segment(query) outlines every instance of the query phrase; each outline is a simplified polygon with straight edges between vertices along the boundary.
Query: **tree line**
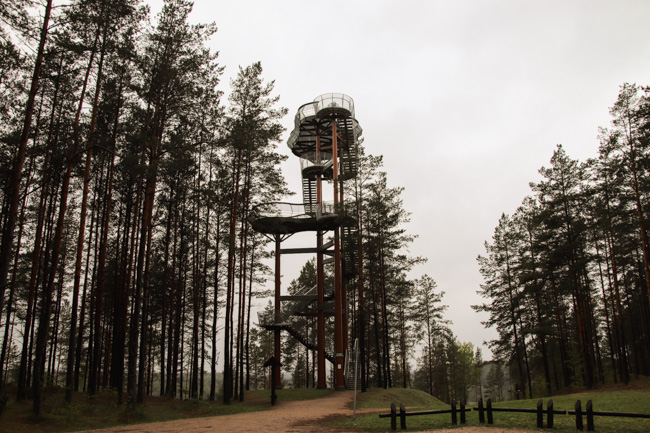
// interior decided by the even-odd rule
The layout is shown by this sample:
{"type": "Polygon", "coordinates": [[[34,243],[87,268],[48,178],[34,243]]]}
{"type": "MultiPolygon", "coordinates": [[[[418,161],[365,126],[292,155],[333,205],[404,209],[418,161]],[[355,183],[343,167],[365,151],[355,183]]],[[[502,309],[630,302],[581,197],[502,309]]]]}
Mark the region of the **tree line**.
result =
{"type": "Polygon", "coordinates": [[[284,129],[279,122],[288,110],[279,106],[272,81],[265,82],[260,62],[238,69],[225,103],[220,81],[224,69],[206,43],[217,30],[215,24],[190,24],[191,0],[167,0],[151,25],[148,8],[136,0],[77,0],[61,5],[21,0],[0,3],[0,147],[2,244],[0,250],[0,334],[3,338],[0,359],[0,390],[6,394],[9,384],[15,385],[16,399],[33,398],[34,413],[39,414],[44,385],[65,386],[67,402],[78,389],[93,394],[102,389],[116,389],[118,402],[133,408],[148,394],[213,399],[221,392],[225,401],[241,392],[250,328],[251,293],[268,271],[263,262],[266,240],[248,227],[249,210],[257,203],[276,200],[288,193],[278,165],[284,158],[275,150],[284,129]],[[221,354],[224,365],[224,390],[218,390],[217,365],[221,354]]]}
{"type": "MultiPolygon", "coordinates": [[[[151,24],[149,9],[136,0],[76,0],[64,5],[19,0],[0,4],[0,147],[2,243],[0,249],[0,393],[14,392],[17,400],[32,398],[35,415],[40,412],[44,386],[63,386],[69,403],[76,391],[116,390],[117,402],[132,409],[150,394],[184,398],[243,399],[245,390],[269,385],[268,370],[261,367],[272,351],[271,334],[252,326],[253,297],[261,297],[269,271],[267,239],[249,228],[253,206],[290,195],[278,166],[284,158],[276,150],[284,130],[279,121],[286,114],[271,82],[265,82],[260,62],[239,69],[225,100],[221,80],[224,68],[206,43],[217,30],[215,24],[190,24],[191,0],[165,0],[162,10],[151,24]]],[[[346,211],[356,219],[353,241],[344,245],[346,264],[358,268],[346,278],[351,342],[358,337],[361,345],[363,387],[417,386],[447,401],[467,392],[474,350],[456,341],[444,319],[443,293],[431,277],[410,278],[409,273],[426,259],[408,256],[407,249],[416,237],[406,232],[409,216],[400,197],[404,188],[390,186],[380,156],[367,155],[359,142],[359,176],[345,181],[346,211]],[[411,364],[420,352],[415,372],[411,364]]],[[[314,386],[314,352],[287,339],[287,371],[292,371],[293,386],[314,386]]],[[[314,284],[313,263],[309,262],[288,289],[289,293],[314,284]]],[[[315,338],[314,325],[304,318],[305,334],[315,338]]]]}
{"type": "Polygon", "coordinates": [[[486,253],[477,258],[484,281],[479,292],[487,301],[473,308],[490,314],[485,326],[497,328],[498,337],[489,343],[496,358],[506,362],[521,396],[546,395],[557,389],[577,385],[589,388],[608,381],[627,383],[631,377],[650,374],[650,251],[648,243],[650,176],[650,88],[627,83],[621,86],[617,99],[610,109],[611,126],[599,129],[598,156],[582,162],[572,159],[560,144],[555,150],[549,165],[540,169],[541,180],[530,184],[532,192],[512,215],[502,215],[490,242],[485,242],[486,253]]]}

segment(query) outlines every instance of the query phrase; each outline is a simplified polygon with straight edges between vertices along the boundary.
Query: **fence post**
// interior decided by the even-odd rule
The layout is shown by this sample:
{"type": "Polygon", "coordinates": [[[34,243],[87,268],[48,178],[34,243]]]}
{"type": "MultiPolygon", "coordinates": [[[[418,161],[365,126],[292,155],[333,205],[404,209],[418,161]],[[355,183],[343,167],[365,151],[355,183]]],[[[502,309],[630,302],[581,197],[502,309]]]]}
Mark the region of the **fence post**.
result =
{"type": "Polygon", "coordinates": [[[593,407],[592,400],[588,400],[586,404],[586,409],[587,427],[587,431],[595,431],[594,422],[593,407]]]}
{"type": "Polygon", "coordinates": [[[576,429],[582,431],[584,427],[583,426],[582,412],[581,405],[581,401],[577,399],[575,406],[576,425],[576,429]]]}
{"type": "Polygon", "coordinates": [[[479,419],[479,423],[485,423],[485,417],[483,404],[483,400],[484,399],[480,398],[478,403],[479,419]]]}
{"type": "Polygon", "coordinates": [[[456,407],[456,403],[457,402],[453,401],[451,403],[451,416],[453,426],[458,424],[457,417],[456,407]]]}
{"type": "Polygon", "coordinates": [[[463,398],[460,403],[460,423],[462,424],[466,424],[465,406],[465,402],[463,398]]]}
{"type": "Polygon", "coordinates": [[[491,425],[492,423],[493,425],[493,420],[492,405],[491,398],[488,398],[486,406],[487,414],[487,423],[491,425]]]}
{"type": "Polygon", "coordinates": [[[391,430],[395,431],[397,427],[396,424],[396,408],[395,403],[391,403],[391,430]]]}
{"type": "Polygon", "coordinates": [[[553,405],[553,401],[551,398],[547,403],[547,425],[548,429],[553,427],[554,419],[553,405]]]}
{"type": "Polygon", "coordinates": [[[401,429],[405,429],[407,428],[406,423],[406,411],[404,406],[401,402],[400,405],[400,427],[401,429]]]}
{"type": "Polygon", "coordinates": [[[543,428],[543,403],[542,399],[539,399],[537,403],[537,427],[539,428],[543,428]]]}

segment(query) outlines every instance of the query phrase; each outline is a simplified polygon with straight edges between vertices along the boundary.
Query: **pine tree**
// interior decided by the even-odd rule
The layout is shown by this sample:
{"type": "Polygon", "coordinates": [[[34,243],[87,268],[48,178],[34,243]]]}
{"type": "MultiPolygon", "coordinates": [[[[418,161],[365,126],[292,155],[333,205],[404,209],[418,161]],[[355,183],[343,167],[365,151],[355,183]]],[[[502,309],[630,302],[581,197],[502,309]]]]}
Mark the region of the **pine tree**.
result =
{"type": "Polygon", "coordinates": [[[450,331],[447,326],[450,322],[443,320],[443,314],[447,307],[441,304],[444,292],[438,291],[436,282],[429,276],[425,274],[419,279],[415,281],[414,305],[412,315],[416,325],[416,335],[419,340],[423,342],[424,363],[423,368],[425,372],[426,384],[425,391],[434,396],[434,388],[436,385],[436,378],[439,374],[434,370],[440,367],[436,363],[435,347],[439,341],[449,335],[450,331]]]}
{"type": "MultiPolygon", "coordinates": [[[[15,156],[11,177],[8,187],[8,213],[7,218],[3,220],[2,241],[0,245],[0,315],[3,310],[9,265],[14,238],[14,233],[18,215],[20,183],[31,128],[36,96],[38,89],[46,42],[48,37],[49,21],[52,8],[52,1],[48,0],[46,4],[36,59],[34,65],[30,89],[25,110],[21,136],[18,145],[18,150],[15,156]]],[[[2,9],[4,15],[8,10],[5,5],[2,9]]],[[[34,411],[38,414],[40,407],[35,407],[34,411]]]]}
{"type": "MultiPolygon", "coordinates": [[[[248,164],[255,158],[268,152],[267,148],[279,141],[283,128],[279,121],[288,111],[284,108],[274,108],[275,104],[279,101],[279,96],[272,97],[273,83],[264,84],[261,75],[263,66],[258,62],[244,69],[240,68],[237,78],[231,83],[232,91],[229,97],[230,105],[225,121],[226,134],[225,139],[232,156],[232,176],[229,225],[226,294],[224,353],[224,386],[223,403],[229,405],[234,389],[234,369],[240,368],[240,364],[234,365],[232,348],[233,344],[234,318],[233,309],[235,302],[237,223],[242,221],[242,227],[247,227],[247,221],[238,220],[238,214],[247,215],[247,209],[252,202],[241,195],[247,191],[247,168],[252,168],[248,164]]],[[[247,253],[243,251],[244,258],[247,253]]]]}

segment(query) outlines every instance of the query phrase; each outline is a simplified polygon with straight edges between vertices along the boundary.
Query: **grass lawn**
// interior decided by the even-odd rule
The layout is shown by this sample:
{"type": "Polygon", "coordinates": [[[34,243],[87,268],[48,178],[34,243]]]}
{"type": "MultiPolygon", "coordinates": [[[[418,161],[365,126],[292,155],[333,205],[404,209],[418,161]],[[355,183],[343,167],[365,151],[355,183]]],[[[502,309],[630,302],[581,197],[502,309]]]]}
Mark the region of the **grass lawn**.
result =
{"type": "MultiPolygon", "coordinates": [[[[169,399],[165,397],[148,396],[144,404],[138,406],[134,413],[127,411],[125,405],[117,406],[117,394],[110,392],[102,392],[93,397],[83,393],[74,393],[72,404],[65,404],[64,399],[64,390],[60,388],[51,388],[46,391],[41,418],[36,419],[31,415],[32,401],[28,400],[16,403],[11,399],[0,416],[0,433],[26,433],[41,432],[48,433],[76,431],[109,427],[119,425],[143,423],[189,418],[225,415],[270,409],[270,390],[250,391],[246,393],[244,402],[233,401],[231,405],[225,407],[220,401],[212,402],[206,401],[169,399]]],[[[323,397],[333,391],[312,389],[283,389],[277,391],[278,401],[303,400],[323,397]]]]}
{"type": "MultiPolygon", "coordinates": [[[[618,385],[588,392],[584,391],[552,397],[555,410],[573,410],[577,399],[581,400],[583,413],[587,401],[592,400],[594,411],[609,411],[650,413],[650,379],[646,378],[632,383],[627,386],[618,385]]],[[[359,394],[357,407],[377,407],[386,409],[381,413],[389,413],[391,402],[395,402],[399,409],[399,402],[403,403],[408,411],[448,409],[449,406],[423,393],[413,390],[391,389],[389,390],[370,390],[364,394],[359,394]]],[[[595,417],[595,428],[597,432],[628,433],[650,433],[650,419],[641,419],[610,417],[595,417]]],[[[381,432],[390,432],[390,418],[381,418],[376,413],[359,416],[355,419],[349,418],[330,422],[341,427],[362,431],[381,432]]],[[[522,428],[536,430],[536,413],[516,413],[494,412],[494,429],[522,428]]],[[[453,428],[450,414],[414,416],[406,418],[408,431],[415,431],[444,428],[453,428]]],[[[541,431],[576,432],[574,415],[554,415],[554,429],[541,431]]],[[[538,399],[524,400],[494,403],[492,407],[536,408],[538,399]]],[[[467,412],[467,426],[481,425],[478,421],[478,411],[467,412]]],[[[586,418],[583,414],[584,428],[586,432],[586,418]]],[[[544,409],[549,398],[544,398],[544,409]]],[[[543,421],[546,425],[546,414],[543,421]]]]}
{"type": "MultiPolygon", "coordinates": [[[[64,391],[58,387],[47,390],[43,406],[43,415],[35,420],[31,414],[32,400],[15,403],[11,399],[0,416],[0,433],[55,432],[77,431],[121,425],[187,418],[224,415],[269,409],[270,405],[270,390],[252,391],[246,393],[244,402],[233,401],[231,405],[225,406],[218,402],[182,400],[148,396],[144,405],[139,405],[135,412],[128,412],[125,407],[116,405],[116,395],[111,392],[102,392],[92,398],[82,393],[76,393],[70,406],[63,401],[64,391]]],[[[572,394],[553,396],[554,408],[558,410],[573,410],[576,400],[580,399],[584,410],[587,400],[592,400],[595,411],[614,411],[650,413],[650,377],[633,382],[627,386],[608,386],[594,391],[574,390],[572,394]]],[[[426,410],[447,409],[449,406],[427,394],[417,390],[392,388],[394,389],[372,389],[357,395],[357,409],[378,409],[387,414],[392,402],[404,404],[408,410],[426,410]]],[[[650,433],[650,419],[595,417],[596,432],[631,433],[650,433]]],[[[390,418],[378,418],[377,412],[352,418],[328,421],[332,426],[352,431],[390,432],[390,418]]],[[[536,414],[494,412],[494,430],[521,428],[536,430],[536,414]]],[[[454,428],[449,414],[407,417],[408,431],[417,431],[441,428],[454,428]]],[[[285,389],[277,391],[279,401],[303,400],[323,397],[334,391],[310,389],[285,389]]],[[[541,431],[575,432],[575,417],[568,415],[555,415],[554,429],[541,431]]],[[[537,399],[493,403],[495,407],[536,408],[537,399]]],[[[467,412],[467,426],[479,425],[477,412],[467,412]]],[[[544,398],[544,408],[549,399],[544,398]]]]}

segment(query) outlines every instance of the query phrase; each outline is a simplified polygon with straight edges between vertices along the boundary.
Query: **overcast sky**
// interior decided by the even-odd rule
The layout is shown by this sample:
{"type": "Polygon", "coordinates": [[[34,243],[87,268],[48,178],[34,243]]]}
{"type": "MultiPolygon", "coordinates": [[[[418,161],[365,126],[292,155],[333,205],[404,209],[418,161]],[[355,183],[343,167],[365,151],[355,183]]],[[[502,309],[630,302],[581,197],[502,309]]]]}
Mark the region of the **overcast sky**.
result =
{"type": "MultiPolygon", "coordinates": [[[[356,116],[364,131],[366,151],[383,157],[391,186],[404,186],[404,207],[413,214],[407,230],[419,236],[410,249],[411,254],[428,257],[428,262],[414,269],[411,278],[429,274],[446,294],[447,316],[458,339],[479,345],[495,336],[494,330],[485,330],[479,321],[486,319],[469,307],[483,301],[476,293],[482,282],[475,257],[484,252],[484,241],[490,240],[501,213],[513,213],[530,190],[528,184],[539,179],[537,170],[548,162],[556,145],[561,143],[571,157],[582,161],[597,154],[597,127],[610,125],[608,110],[624,81],[650,86],[650,0],[626,1],[554,1],[424,0],[376,1],[240,0],[232,1],[196,0],[191,22],[215,22],[219,30],[210,43],[226,69],[221,89],[228,92],[229,80],[243,67],[261,60],[266,81],[275,80],[275,93],[290,113],[283,122],[287,129],[279,151],[290,156],[286,143],[297,107],[323,93],[342,92],[355,100],[356,116]]],[[[292,191],[300,192],[299,160],[292,155],[281,167],[292,191]]],[[[283,288],[296,276],[305,258],[283,257],[283,288]]],[[[315,239],[295,236],[293,246],[311,246],[315,239]]],[[[160,10],[163,1],[149,0],[154,14],[160,10]]],[[[300,194],[289,201],[301,202],[300,194]]],[[[484,349],[485,360],[492,356],[484,349]]]]}

